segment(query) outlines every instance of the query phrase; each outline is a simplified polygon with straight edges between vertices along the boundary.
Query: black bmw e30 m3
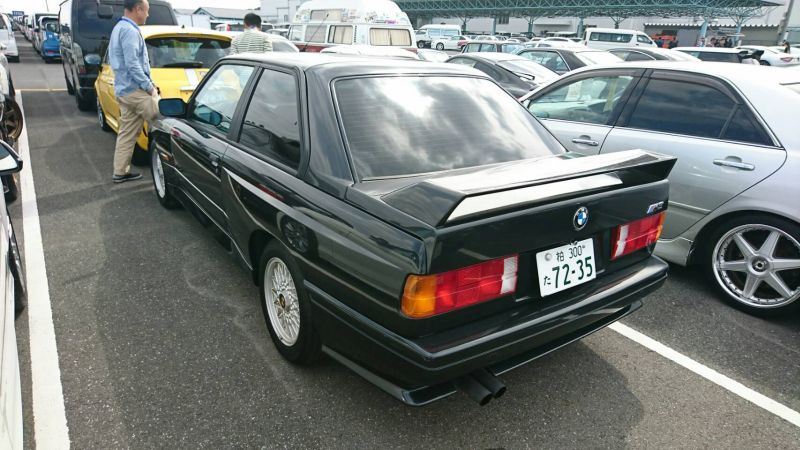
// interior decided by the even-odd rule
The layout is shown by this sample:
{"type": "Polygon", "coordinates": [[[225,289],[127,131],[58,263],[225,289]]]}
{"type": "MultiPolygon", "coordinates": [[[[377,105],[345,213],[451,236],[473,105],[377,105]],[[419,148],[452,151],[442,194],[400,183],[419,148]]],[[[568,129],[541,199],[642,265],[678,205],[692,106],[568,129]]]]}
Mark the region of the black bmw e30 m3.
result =
{"type": "Polygon", "coordinates": [[[288,361],[306,364],[323,352],[406,404],[422,405],[462,390],[483,405],[507,390],[497,376],[614,322],[642,306],[642,298],[665,282],[668,265],[651,254],[661,229],[668,198],[667,176],[675,160],[641,150],[586,157],[566,151],[524,107],[484,74],[461,66],[314,54],[273,54],[226,57],[206,76],[188,103],[169,98],[159,102],[163,117],[150,128],[153,179],[158,200],[168,209],[181,204],[202,214],[229,238],[233,252],[258,283],[266,323],[275,346],[288,361]]]}

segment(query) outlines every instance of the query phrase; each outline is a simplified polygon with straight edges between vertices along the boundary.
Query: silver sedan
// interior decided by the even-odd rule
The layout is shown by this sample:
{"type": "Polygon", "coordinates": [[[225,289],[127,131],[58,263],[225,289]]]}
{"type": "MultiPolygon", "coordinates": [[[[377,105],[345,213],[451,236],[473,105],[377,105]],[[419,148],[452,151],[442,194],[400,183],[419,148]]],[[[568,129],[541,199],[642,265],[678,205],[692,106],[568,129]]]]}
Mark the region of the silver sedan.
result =
{"type": "Polygon", "coordinates": [[[800,110],[800,71],[757,66],[717,63],[644,62],[580,69],[530,93],[521,99],[568,150],[584,153],[605,153],[640,148],[679,157],[670,177],[670,207],[656,251],[658,255],[678,265],[699,264],[729,303],[754,314],[767,315],[800,308],[800,134],[796,112],[800,110]]]}

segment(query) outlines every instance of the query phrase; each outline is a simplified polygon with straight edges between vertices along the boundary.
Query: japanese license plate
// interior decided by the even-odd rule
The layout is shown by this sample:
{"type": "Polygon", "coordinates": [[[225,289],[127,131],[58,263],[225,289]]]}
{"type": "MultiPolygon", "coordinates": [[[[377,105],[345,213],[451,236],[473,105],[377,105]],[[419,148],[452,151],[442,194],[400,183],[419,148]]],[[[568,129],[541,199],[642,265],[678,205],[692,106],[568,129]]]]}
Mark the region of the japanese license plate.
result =
{"type": "Polygon", "coordinates": [[[592,238],[540,252],[536,254],[540,292],[543,297],[562,291],[587,282],[596,277],[593,242],[592,238]]]}

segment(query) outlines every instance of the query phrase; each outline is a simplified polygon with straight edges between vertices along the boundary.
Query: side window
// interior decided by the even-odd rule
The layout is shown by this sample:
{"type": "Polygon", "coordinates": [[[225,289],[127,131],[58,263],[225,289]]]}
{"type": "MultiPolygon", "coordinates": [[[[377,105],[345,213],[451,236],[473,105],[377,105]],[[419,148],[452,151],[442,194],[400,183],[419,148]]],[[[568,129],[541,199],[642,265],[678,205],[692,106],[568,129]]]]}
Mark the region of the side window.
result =
{"type": "Polygon", "coordinates": [[[645,89],[628,123],[628,127],[700,137],[719,138],[735,105],[734,101],[717,89],[704,85],[681,81],[651,79],[645,89]]]}
{"type": "Polygon", "coordinates": [[[327,25],[321,24],[323,25],[307,25],[305,30],[304,39],[305,42],[320,43],[324,42],[326,37],[326,29],[327,25]]]}
{"type": "Polygon", "coordinates": [[[298,101],[295,77],[286,73],[269,70],[264,70],[259,80],[245,116],[239,141],[248,148],[270,159],[276,160],[294,169],[298,167],[300,160],[300,131],[298,117],[298,101]]]}
{"type": "Polygon", "coordinates": [[[752,116],[745,106],[740,105],[728,124],[722,138],[728,140],[764,145],[772,145],[772,142],[760,125],[752,116]]]}
{"type": "Polygon", "coordinates": [[[476,43],[470,43],[472,44],[467,44],[464,49],[465,54],[466,53],[479,51],[480,47],[480,44],[476,43]]]}
{"type": "Polygon", "coordinates": [[[253,67],[232,65],[223,65],[213,72],[208,80],[194,98],[188,118],[195,121],[212,126],[224,133],[228,132],[238,102],[253,72],[253,67]]]}
{"type": "Polygon", "coordinates": [[[640,43],[649,44],[653,43],[652,42],[649,37],[641,35],[637,35],[637,41],[640,43]]]}
{"type": "Polygon", "coordinates": [[[568,71],[569,69],[566,63],[558,53],[550,51],[535,51],[533,52],[527,52],[522,54],[522,56],[526,57],[539,64],[557,73],[563,73],[568,71]]]}
{"type": "Polygon", "coordinates": [[[407,30],[403,29],[373,28],[369,30],[370,44],[378,46],[411,46],[411,38],[410,34],[407,30]]]}
{"type": "Polygon", "coordinates": [[[331,26],[329,30],[328,41],[329,43],[344,44],[353,44],[353,26],[344,26],[338,25],[336,26],[331,26]]]}
{"type": "Polygon", "coordinates": [[[483,52],[494,52],[496,51],[496,47],[495,44],[481,44],[480,50],[478,51],[483,52]]]}
{"type": "Polygon", "coordinates": [[[560,87],[530,102],[527,108],[537,117],[596,124],[609,124],[615,110],[620,104],[621,99],[632,84],[634,76],[602,76],[582,79],[560,87]]]}

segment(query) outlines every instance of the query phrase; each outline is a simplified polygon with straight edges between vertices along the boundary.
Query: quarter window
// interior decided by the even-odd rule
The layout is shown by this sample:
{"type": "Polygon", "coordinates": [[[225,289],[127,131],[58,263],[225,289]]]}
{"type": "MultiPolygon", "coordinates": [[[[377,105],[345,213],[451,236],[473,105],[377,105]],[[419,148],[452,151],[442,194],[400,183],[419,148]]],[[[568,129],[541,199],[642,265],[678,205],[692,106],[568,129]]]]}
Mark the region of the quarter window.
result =
{"type": "Polygon", "coordinates": [[[189,119],[212,126],[224,133],[228,132],[238,102],[253,71],[251,66],[223,65],[212,73],[209,79],[195,96],[189,117],[189,119]]]}
{"type": "Polygon", "coordinates": [[[328,42],[332,43],[341,44],[353,44],[353,26],[331,26],[329,31],[328,42]]]}
{"type": "Polygon", "coordinates": [[[745,106],[740,105],[730,122],[729,122],[723,135],[723,139],[735,141],[751,143],[763,145],[772,145],[771,141],[762,128],[752,116],[745,106]]]}
{"type": "Polygon", "coordinates": [[[370,44],[378,46],[411,46],[411,37],[409,31],[404,29],[371,28],[369,33],[370,37],[370,44]]]}
{"type": "Polygon", "coordinates": [[[633,76],[603,76],[582,79],[561,87],[534,100],[529,104],[528,109],[537,117],[545,119],[555,119],[594,124],[610,124],[614,112],[626,92],[630,87],[634,78],[633,76]]]}
{"type": "Polygon", "coordinates": [[[651,44],[652,42],[649,37],[641,35],[637,35],[637,41],[640,43],[651,44]]]}
{"type": "Polygon", "coordinates": [[[299,128],[297,90],[295,77],[286,73],[269,70],[265,70],[260,77],[243,122],[240,139],[240,143],[259,154],[295,169],[299,166],[300,159],[300,133],[299,128]]]}
{"type": "Polygon", "coordinates": [[[709,86],[687,82],[669,80],[651,79],[645,89],[628,123],[628,127],[700,137],[719,138],[727,121],[735,105],[734,101],[722,92],[709,86]]]}

